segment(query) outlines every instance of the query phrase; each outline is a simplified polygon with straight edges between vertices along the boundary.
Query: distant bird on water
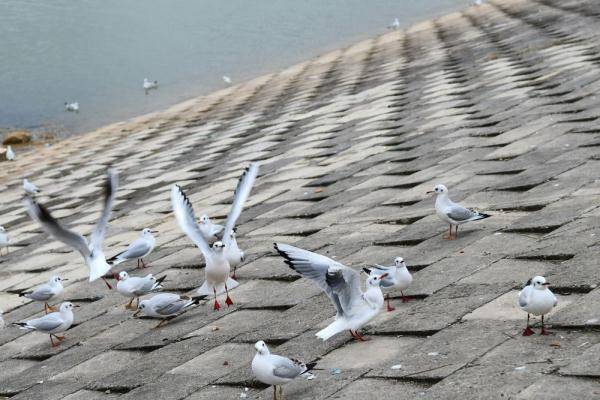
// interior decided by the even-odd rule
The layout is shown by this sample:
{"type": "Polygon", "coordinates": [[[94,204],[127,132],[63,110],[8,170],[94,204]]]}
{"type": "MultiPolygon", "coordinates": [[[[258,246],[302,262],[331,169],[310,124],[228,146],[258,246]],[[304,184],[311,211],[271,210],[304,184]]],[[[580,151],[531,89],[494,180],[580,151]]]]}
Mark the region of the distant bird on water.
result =
{"type": "Polygon", "coordinates": [[[78,102],[74,102],[68,103],[70,102],[66,102],[64,103],[65,109],[65,111],[78,113],[79,111],[79,104],[78,102]]]}
{"type": "Polygon", "coordinates": [[[147,78],[144,78],[143,83],[143,88],[145,92],[146,96],[148,94],[150,90],[159,88],[158,87],[158,81],[156,80],[152,81],[147,78]]]}

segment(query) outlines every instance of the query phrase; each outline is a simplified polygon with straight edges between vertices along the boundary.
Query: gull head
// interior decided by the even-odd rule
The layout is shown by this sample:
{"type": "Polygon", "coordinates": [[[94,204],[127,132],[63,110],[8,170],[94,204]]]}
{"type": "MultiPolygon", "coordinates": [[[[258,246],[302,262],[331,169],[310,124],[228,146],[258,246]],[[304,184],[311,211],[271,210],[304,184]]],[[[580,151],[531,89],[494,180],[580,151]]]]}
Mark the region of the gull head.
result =
{"type": "Polygon", "coordinates": [[[213,250],[217,251],[219,252],[224,250],[225,244],[224,243],[220,241],[215,241],[212,246],[213,250]]]}
{"type": "Polygon", "coordinates": [[[255,346],[254,346],[258,353],[262,355],[266,355],[270,354],[269,350],[265,342],[261,340],[257,342],[256,341],[255,346]]]}
{"type": "Polygon", "coordinates": [[[394,262],[396,267],[406,267],[404,260],[402,257],[397,257],[394,262]]]}
{"type": "Polygon", "coordinates": [[[544,290],[549,284],[544,277],[540,276],[535,276],[531,281],[531,285],[532,285],[534,289],[540,290],[544,290]]]}
{"type": "Polygon", "coordinates": [[[448,189],[442,184],[437,184],[432,191],[428,191],[427,193],[434,193],[437,195],[443,194],[447,194],[448,193],[448,189]]]}
{"type": "Polygon", "coordinates": [[[383,273],[385,274],[377,275],[371,275],[367,278],[367,282],[366,280],[368,286],[373,286],[375,287],[380,286],[381,282],[384,278],[388,276],[388,273],[383,273]]]}
{"type": "Polygon", "coordinates": [[[60,312],[66,312],[71,310],[75,307],[80,307],[77,305],[73,305],[73,304],[69,302],[66,302],[62,303],[59,309],[60,312]]]}
{"type": "Polygon", "coordinates": [[[49,283],[54,284],[58,284],[63,281],[68,280],[66,279],[62,279],[61,277],[57,276],[52,276],[49,281],[49,283]]]}
{"type": "Polygon", "coordinates": [[[0,232],[6,232],[5,228],[2,226],[0,226],[0,232]]]}
{"type": "Polygon", "coordinates": [[[118,280],[120,281],[124,281],[128,279],[129,277],[128,273],[125,271],[121,271],[118,276],[118,280]]]}
{"type": "Polygon", "coordinates": [[[142,236],[153,236],[154,233],[158,233],[158,231],[154,231],[148,228],[144,228],[142,232],[142,236]]]}
{"type": "Polygon", "coordinates": [[[205,214],[200,217],[200,222],[203,224],[208,224],[210,221],[209,217],[205,214]]]}

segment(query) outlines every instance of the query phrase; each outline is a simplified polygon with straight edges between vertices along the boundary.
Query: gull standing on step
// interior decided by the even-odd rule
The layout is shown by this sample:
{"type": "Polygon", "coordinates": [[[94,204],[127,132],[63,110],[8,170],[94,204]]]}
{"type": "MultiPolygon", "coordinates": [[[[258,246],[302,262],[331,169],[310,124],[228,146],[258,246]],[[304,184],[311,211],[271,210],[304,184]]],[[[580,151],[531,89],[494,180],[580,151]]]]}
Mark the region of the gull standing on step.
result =
{"type": "Polygon", "coordinates": [[[391,25],[387,28],[391,29],[396,30],[400,28],[400,22],[398,18],[395,18],[391,25]]]}
{"type": "Polygon", "coordinates": [[[91,282],[101,278],[111,290],[111,286],[103,277],[110,271],[111,267],[106,261],[102,246],[115,197],[118,184],[118,175],[113,169],[109,168],[107,172],[107,178],[104,185],[104,196],[103,209],[100,218],[91,234],[89,241],[83,236],[62,226],[59,221],[55,219],[43,205],[36,202],[29,197],[24,200],[29,216],[39,223],[43,229],[57,240],[80,252],[83,257],[85,263],[89,268],[89,281],[91,282]]]}
{"type": "Polygon", "coordinates": [[[13,161],[15,158],[15,154],[13,150],[11,145],[9,145],[7,146],[6,155],[6,159],[9,161],[13,161]]]}
{"type": "Polygon", "coordinates": [[[438,217],[449,224],[449,233],[444,235],[444,239],[456,239],[458,236],[458,226],[467,222],[480,220],[490,217],[491,215],[478,212],[455,203],[448,197],[448,190],[442,183],[435,186],[433,191],[428,191],[427,194],[434,193],[437,195],[435,203],[435,209],[438,217]],[[454,237],[452,234],[452,227],[456,226],[454,237]]]}
{"type": "Polygon", "coordinates": [[[255,377],[262,383],[273,386],[273,400],[283,399],[283,390],[281,386],[304,374],[315,368],[316,363],[305,364],[305,363],[295,359],[291,359],[281,356],[272,354],[263,340],[256,342],[255,347],[257,351],[252,361],[252,371],[255,377]]]}
{"type": "Polygon", "coordinates": [[[0,308],[0,330],[4,328],[5,326],[5,322],[3,318],[3,312],[0,308]]]}
{"type": "Polygon", "coordinates": [[[258,172],[258,167],[257,163],[252,163],[244,172],[240,178],[234,194],[234,199],[224,228],[222,241],[217,241],[210,247],[196,221],[192,205],[180,186],[174,185],[171,192],[171,199],[176,218],[181,229],[196,245],[203,254],[205,261],[205,281],[198,290],[198,295],[214,295],[214,309],[219,311],[220,305],[216,296],[224,292],[227,296],[225,303],[229,306],[233,304],[228,291],[238,286],[238,282],[230,277],[231,269],[226,250],[231,244],[232,234],[236,222],[242,210],[243,205],[250,193],[258,172]]]}
{"type": "Polygon", "coordinates": [[[118,281],[116,287],[117,292],[126,297],[130,298],[130,302],[124,307],[127,309],[137,309],[137,307],[132,307],[133,300],[137,298],[137,306],[139,306],[140,301],[140,297],[155,291],[162,289],[161,283],[165,280],[166,275],[157,279],[151,274],[149,274],[144,277],[130,277],[126,271],[121,271],[118,276],[118,281]]]}
{"type": "Polygon", "coordinates": [[[23,179],[23,188],[26,194],[33,197],[40,193],[40,189],[34,184],[29,181],[27,178],[23,179]]]}
{"type": "Polygon", "coordinates": [[[190,297],[172,293],[160,293],[149,299],[141,301],[138,306],[138,310],[134,315],[135,318],[141,313],[153,318],[163,319],[155,328],[158,328],[166,324],[169,320],[174,318],[186,309],[197,304],[207,296],[190,297]]]}
{"type": "MultiPolygon", "coordinates": [[[[369,275],[380,276],[384,274],[388,274],[385,278],[381,280],[381,286],[384,288],[396,288],[400,290],[402,297],[402,302],[408,302],[409,299],[402,292],[409,287],[413,279],[406,266],[404,259],[401,257],[397,257],[393,266],[389,266],[375,265],[369,268],[362,268],[369,275]]],[[[390,305],[389,293],[386,294],[387,307],[387,311],[390,312],[396,309],[390,305]]]]}
{"type": "Polygon", "coordinates": [[[4,227],[0,225],[0,257],[2,254],[2,248],[6,248],[6,254],[8,254],[9,253],[10,239],[4,227]]]}
{"type": "Polygon", "coordinates": [[[224,228],[222,225],[216,224],[212,222],[208,215],[204,214],[200,217],[199,223],[200,221],[199,227],[202,234],[205,240],[211,245],[215,242],[221,238],[224,228]]]}
{"type": "Polygon", "coordinates": [[[336,317],[334,322],[316,334],[321,340],[326,340],[340,332],[348,329],[354,339],[361,341],[367,340],[357,332],[363,326],[376,316],[380,312],[384,302],[383,294],[380,287],[382,280],[388,277],[388,272],[380,275],[369,275],[366,280],[367,291],[362,292],[360,285],[360,278],[358,272],[326,257],[312,252],[284,244],[274,243],[275,248],[284,259],[288,266],[306,278],[311,280],[326,293],[336,308],[336,317]]]}
{"type": "Polygon", "coordinates": [[[537,276],[529,280],[519,294],[518,303],[520,308],[527,312],[527,325],[522,334],[524,336],[529,336],[535,333],[530,327],[530,314],[541,316],[541,321],[542,325],[540,335],[546,335],[550,333],[545,330],[544,323],[544,315],[548,314],[557,304],[557,297],[548,289],[549,283],[541,276],[537,276]]]}
{"type": "Polygon", "coordinates": [[[63,339],[64,341],[64,336],[57,336],[58,333],[64,332],[70,328],[74,321],[73,308],[80,306],[67,302],[66,302],[61,304],[59,311],[47,314],[39,318],[19,323],[12,323],[24,330],[37,331],[49,334],[52,345],[52,347],[58,346],[63,339]],[[59,340],[57,343],[54,342],[53,337],[59,340]]]}
{"type": "Polygon", "coordinates": [[[79,111],[79,104],[78,102],[74,102],[68,103],[70,102],[66,102],[64,103],[65,109],[65,111],[78,113],[79,111]]]}
{"type": "Polygon", "coordinates": [[[232,279],[236,280],[236,272],[237,268],[245,259],[245,255],[244,251],[239,248],[236,239],[236,235],[235,231],[231,231],[230,235],[231,237],[229,246],[225,247],[226,256],[231,268],[233,269],[232,279]]]}
{"type": "Polygon", "coordinates": [[[158,87],[158,81],[156,80],[152,81],[147,78],[144,78],[143,83],[143,88],[145,92],[146,96],[148,94],[150,90],[159,88],[158,87]]]}
{"type": "Polygon", "coordinates": [[[44,302],[44,310],[47,314],[48,311],[58,311],[53,307],[48,304],[48,303],[62,294],[63,288],[62,281],[66,281],[68,279],[63,279],[58,276],[54,276],[49,279],[47,283],[37,286],[33,290],[29,291],[24,291],[19,293],[19,297],[24,297],[40,302],[44,302]]]}
{"type": "Polygon", "coordinates": [[[153,231],[149,228],[145,228],[138,239],[131,243],[126,250],[108,259],[107,262],[112,265],[115,266],[128,260],[137,259],[137,267],[146,268],[143,258],[149,255],[155,247],[156,240],[152,233],[157,233],[157,231],[153,231]]]}

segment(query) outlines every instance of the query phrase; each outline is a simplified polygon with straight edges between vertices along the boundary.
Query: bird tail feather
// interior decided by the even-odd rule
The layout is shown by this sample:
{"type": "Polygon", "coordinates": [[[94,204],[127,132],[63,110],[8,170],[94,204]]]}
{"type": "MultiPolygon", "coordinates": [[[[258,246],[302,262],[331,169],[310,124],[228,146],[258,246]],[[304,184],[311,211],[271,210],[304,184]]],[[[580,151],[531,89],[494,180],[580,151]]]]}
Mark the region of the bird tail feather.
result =
{"type": "Polygon", "coordinates": [[[346,329],[346,322],[342,319],[337,319],[325,328],[320,331],[316,333],[316,336],[325,341],[326,340],[340,332],[346,329]]]}

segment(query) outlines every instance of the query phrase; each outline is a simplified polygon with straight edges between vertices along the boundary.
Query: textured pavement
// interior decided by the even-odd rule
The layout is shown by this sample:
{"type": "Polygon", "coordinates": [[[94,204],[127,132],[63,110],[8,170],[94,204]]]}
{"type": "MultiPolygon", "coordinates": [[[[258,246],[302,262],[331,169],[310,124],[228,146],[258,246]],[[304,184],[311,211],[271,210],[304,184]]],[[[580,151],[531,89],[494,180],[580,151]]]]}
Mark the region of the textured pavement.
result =
{"type": "Polygon", "coordinates": [[[388,33],[292,67],[147,116],[124,122],[0,163],[0,220],[16,243],[9,255],[0,257],[0,303],[8,323],[39,315],[42,307],[14,294],[58,274],[69,279],[63,297],[81,305],[61,347],[50,348],[48,336],[8,327],[0,331],[0,396],[16,399],[206,399],[271,398],[271,390],[253,380],[249,367],[255,340],[265,340],[274,352],[318,363],[315,380],[300,379],[284,387],[288,399],[583,399],[600,397],[600,126],[597,121],[600,111],[600,3],[590,0],[505,1],[501,0],[388,33]],[[226,216],[239,173],[252,159],[261,162],[261,172],[240,221],[237,235],[249,258],[237,272],[241,285],[231,293],[235,306],[215,313],[207,302],[154,331],[155,320],[135,319],[123,307],[127,300],[98,283],[88,284],[81,257],[45,234],[26,215],[20,201],[22,176],[27,176],[45,191],[39,200],[81,234],[89,234],[100,212],[101,183],[109,163],[120,171],[121,185],[104,247],[109,256],[121,251],[146,226],[160,231],[147,271],[134,271],[135,261],[119,265],[133,273],[167,274],[166,290],[187,293],[199,286],[204,277],[201,254],[177,227],[170,208],[169,187],[176,182],[184,187],[196,209],[220,221],[226,216]],[[373,341],[358,344],[342,333],[324,344],[313,335],[333,317],[333,308],[317,288],[286,267],[271,247],[276,240],[323,253],[355,268],[374,262],[389,264],[402,255],[415,275],[408,304],[392,291],[396,311],[379,315],[365,330],[373,341]],[[547,317],[554,335],[520,337],[526,315],[515,306],[521,283],[537,274],[546,275],[559,299],[559,306],[547,317]],[[462,227],[457,241],[441,240],[446,227],[433,213],[433,199],[424,193],[440,182],[449,187],[451,198],[494,216],[462,227]]]}

